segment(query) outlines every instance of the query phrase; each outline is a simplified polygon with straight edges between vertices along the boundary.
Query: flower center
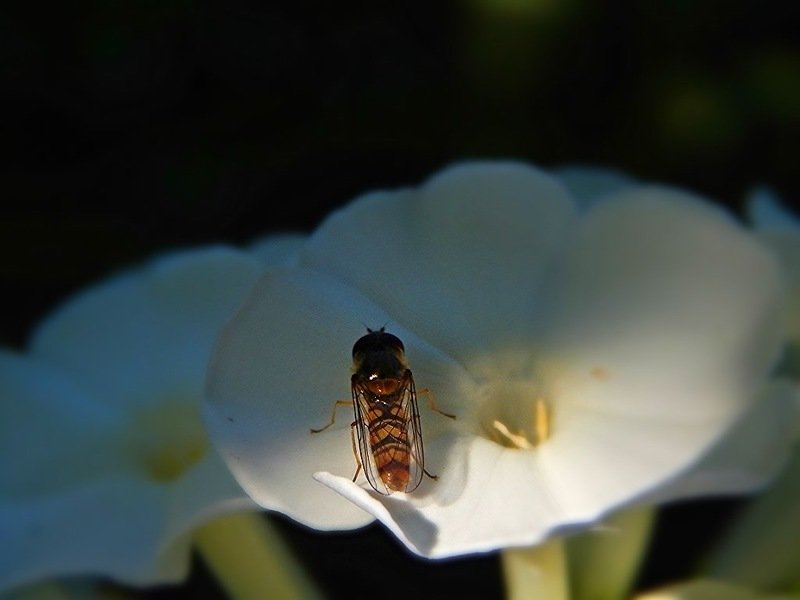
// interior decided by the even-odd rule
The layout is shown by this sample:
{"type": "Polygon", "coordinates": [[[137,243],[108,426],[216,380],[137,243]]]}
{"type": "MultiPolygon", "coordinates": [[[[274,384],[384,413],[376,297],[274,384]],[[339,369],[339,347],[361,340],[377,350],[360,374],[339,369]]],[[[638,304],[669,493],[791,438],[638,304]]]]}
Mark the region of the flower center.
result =
{"type": "Polygon", "coordinates": [[[529,381],[501,380],[485,384],[483,391],[483,401],[478,412],[478,418],[483,435],[495,442],[508,448],[523,449],[533,448],[546,441],[552,433],[552,408],[541,386],[529,381]]]}
{"type": "Polygon", "coordinates": [[[190,401],[172,396],[154,406],[138,411],[133,418],[129,428],[128,446],[137,464],[149,477],[158,482],[169,482],[178,478],[205,455],[208,445],[207,435],[204,429],[196,402],[190,401]]]}

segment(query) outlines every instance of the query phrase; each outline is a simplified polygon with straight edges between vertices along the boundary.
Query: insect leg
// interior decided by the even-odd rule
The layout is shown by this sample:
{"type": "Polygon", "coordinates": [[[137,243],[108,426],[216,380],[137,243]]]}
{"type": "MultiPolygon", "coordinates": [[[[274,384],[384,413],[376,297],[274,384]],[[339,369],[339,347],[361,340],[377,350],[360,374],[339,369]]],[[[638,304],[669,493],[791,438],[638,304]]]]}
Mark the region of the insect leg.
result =
{"type": "Polygon", "coordinates": [[[356,420],[351,423],[351,441],[352,451],[357,464],[357,469],[353,477],[352,481],[355,482],[357,477],[360,472],[362,468],[361,460],[357,451],[356,445],[355,434],[355,429],[357,424],[356,420]]]}
{"type": "Polygon", "coordinates": [[[453,419],[457,418],[455,415],[445,412],[439,409],[435,401],[434,396],[431,390],[427,388],[424,388],[416,391],[418,395],[424,395],[428,398],[428,402],[430,409],[438,413],[443,416],[453,419]]]}
{"type": "Polygon", "coordinates": [[[428,472],[423,466],[423,469],[422,469],[425,475],[434,480],[438,480],[438,475],[430,474],[432,473],[428,472]]]}
{"type": "Polygon", "coordinates": [[[317,429],[311,428],[310,431],[312,433],[318,433],[323,431],[335,423],[335,416],[337,407],[346,405],[350,406],[354,405],[353,404],[352,400],[338,400],[334,403],[330,422],[321,428],[317,429]]]}

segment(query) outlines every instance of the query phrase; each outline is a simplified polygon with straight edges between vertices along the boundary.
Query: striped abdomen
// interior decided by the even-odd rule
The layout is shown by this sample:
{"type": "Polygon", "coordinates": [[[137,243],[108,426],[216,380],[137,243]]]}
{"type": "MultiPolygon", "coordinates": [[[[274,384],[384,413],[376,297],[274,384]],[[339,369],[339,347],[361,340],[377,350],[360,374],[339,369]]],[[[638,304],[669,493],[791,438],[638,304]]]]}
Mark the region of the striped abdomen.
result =
{"type": "Polygon", "coordinates": [[[379,476],[388,489],[395,491],[405,491],[409,484],[410,474],[411,449],[407,427],[409,417],[402,402],[397,397],[397,401],[375,399],[370,402],[366,415],[368,426],[370,447],[379,476]]]}

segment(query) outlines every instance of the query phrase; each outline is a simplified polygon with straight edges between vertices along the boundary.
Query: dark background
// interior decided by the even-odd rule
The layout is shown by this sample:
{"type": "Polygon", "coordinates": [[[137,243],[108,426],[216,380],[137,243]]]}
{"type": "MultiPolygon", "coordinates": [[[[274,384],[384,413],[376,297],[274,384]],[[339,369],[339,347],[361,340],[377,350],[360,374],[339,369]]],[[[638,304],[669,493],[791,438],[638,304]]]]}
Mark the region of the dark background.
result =
{"type": "MultiPolygon", "coordinates": [[[[800,54],[797,3],[666,0],[647,2],[588,3],[570,0],[371,3],[287,2],[245,4],[183,0],[96,1],[5,5],[0,10],[0,148],[0,272],[3,294],[0,343],[21,348],[33,324],[68,295],[112,271],[169,248],[216,242],[242,243],[264,233],[289,229],[309,231],[330,211],[366,189],[414,184],[453,160],[474,157],[512,157],[550,166],[578,162],[613,166],[638,176],[693,188],[738,211],[745,192],[755,183],[768,183],[788,201],[798,197],[798,134],[800,130],[800,54]]],[[[433,565],[410,558],[377,526],[357,534],[321,535],[279,521],[325,590],[337,597],[351,590],[397,589],[397,596],[444,597],[448,589],[473,591],[475,597],[498,597],[501,585],[494,556],[433,565]]],[[[697,557],[690,552],[678,561],[655,554],[647,571],[648,585],[683,574],[697,557]]],[[[730,508],[725,502],[698,514],[696,506],[671,508],[666,523],[703,521],[730,508]]],[[[210,585],[200,568],[185,589],[191,594],[210,585]]],[[[666,536],[688,535],[693,528],[661,526],[666,536]]],[[[695,555],[704,547],[692,541],[695,555]]]]}

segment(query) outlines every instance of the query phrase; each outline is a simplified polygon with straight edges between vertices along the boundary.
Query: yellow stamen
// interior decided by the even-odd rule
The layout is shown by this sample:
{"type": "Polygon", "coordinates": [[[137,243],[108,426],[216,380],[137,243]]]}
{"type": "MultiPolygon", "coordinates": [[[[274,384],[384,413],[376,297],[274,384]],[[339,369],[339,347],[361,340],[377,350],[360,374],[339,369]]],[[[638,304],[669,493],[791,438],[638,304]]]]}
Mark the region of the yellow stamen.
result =
{"type": "Polygon", "coordinates": [[[533,447],[527,439],[522,435],[515,434],[511,433],[503,423],[497,420],[493,420],[493,427],[509,442],[515,447],[521,449],[528,449],[533,447]]]}
{"type": "Polygon", "coordinates": [[[504,446],[516,449],[532,449],[545,441],[552,435],[551,413],[547,403],[543,398],[539,397],[533,401],[532,414],[527,423],[520,419],[522,427],[512,428],[519,418],[510,411],[506,411],[506,418],[493,418],[487,432],[492,440],[504,446]]]}

